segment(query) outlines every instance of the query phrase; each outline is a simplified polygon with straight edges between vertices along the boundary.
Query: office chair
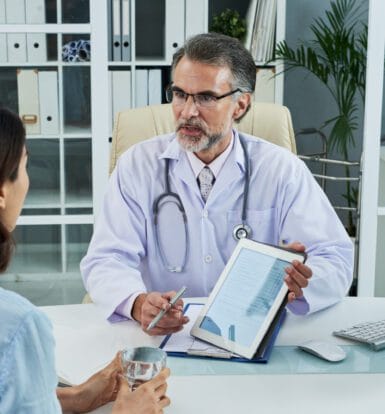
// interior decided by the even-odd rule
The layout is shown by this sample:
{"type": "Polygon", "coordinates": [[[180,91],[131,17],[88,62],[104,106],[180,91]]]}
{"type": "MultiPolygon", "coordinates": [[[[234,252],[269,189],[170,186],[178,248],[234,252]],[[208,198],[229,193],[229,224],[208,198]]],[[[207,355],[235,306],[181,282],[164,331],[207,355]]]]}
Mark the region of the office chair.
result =
{"type": "MultiPolygon", "coordinates": [[[[171,104],[163,104],[126,110],[118,113],[115,122],[111,149],[109,173],[111,173],[115,167],[117,158],[131,146],[141,141],[155,136],[173,132],[175,130],[171,104]]],[[[281,105],[269,103],[253,103],[248,112],[239,124],[233,124],[239,131],[259,137],[288,149],[296,154],[296,148],[295,139],[290,112],[287,108],[281,105]]],[[[83,300],[83,303],[90,303],[92,300],[87,293],[83,300]]]]}

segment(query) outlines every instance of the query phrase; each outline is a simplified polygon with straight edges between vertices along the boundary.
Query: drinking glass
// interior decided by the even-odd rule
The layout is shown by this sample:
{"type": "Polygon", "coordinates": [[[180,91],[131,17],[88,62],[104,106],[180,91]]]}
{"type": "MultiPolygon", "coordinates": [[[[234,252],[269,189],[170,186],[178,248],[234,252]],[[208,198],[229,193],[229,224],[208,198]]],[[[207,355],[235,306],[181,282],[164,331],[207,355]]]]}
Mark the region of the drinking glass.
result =
{"type": "Polygon", "coordinates": [[[149,347],[136,347],[132,348],[127,348],[121,351],[121,362],[123,370],[123,375],[125,376],[132,391],[139,387],[141,384],[150,380],[160,372],[166,365],[166,361],[167,357],[165,352],[159,348],[149,347]]]}

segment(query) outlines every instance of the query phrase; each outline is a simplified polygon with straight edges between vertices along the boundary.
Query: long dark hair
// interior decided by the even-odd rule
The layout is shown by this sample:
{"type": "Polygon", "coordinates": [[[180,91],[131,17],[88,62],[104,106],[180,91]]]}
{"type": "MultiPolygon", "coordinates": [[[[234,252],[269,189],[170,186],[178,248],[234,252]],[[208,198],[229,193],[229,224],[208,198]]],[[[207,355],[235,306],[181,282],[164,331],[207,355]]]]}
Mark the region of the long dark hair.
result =
{"type": "MultiPolygon", "coordinates": [[[[25,129],[20,119],[17,115],[5,108],[0,108],[0,188],[8,181],[12,182],[16,180],[18,175],[18,169],[25,143],[25,129]]],[[[14,244],[11,234],[2,221],[0,216],[0,272],[2,272],[7,268],[13,252],[14,244]]]]}

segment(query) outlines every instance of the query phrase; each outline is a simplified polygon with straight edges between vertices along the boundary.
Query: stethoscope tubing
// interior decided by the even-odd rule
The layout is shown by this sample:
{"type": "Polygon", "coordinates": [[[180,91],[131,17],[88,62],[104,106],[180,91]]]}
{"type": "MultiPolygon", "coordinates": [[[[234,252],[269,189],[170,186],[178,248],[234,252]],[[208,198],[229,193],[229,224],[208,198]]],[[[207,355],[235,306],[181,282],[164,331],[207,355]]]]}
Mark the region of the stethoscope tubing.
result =
{"type": "MultiPolygon", "coordinates": [[[[169,165],[170,159],[166,158],[165,161],[165,181],[165,191],[154,200],[153,207],[153,211],[154,229],[156,246],[161,258],[164,267],[171,272],[181,273],[184,269],[188,259],[189,245],[188,222],[186,212],[180,196],[176,193],[170,190],[169,170],[169,165]],[[161,245],[159,235],[158,217],[162,203],[166,198],[172,198],[174,201],[168,201],[176,204],[183,217],[186,242],[186,247],[184,257],[180,266],[171,266],[166,259],[165,253],[161,245]]],[[[239,137],[241,145],[243,150],[245,163],[245,179],[243,195],[243,200],[241,220],[241,224],[234,227],[233,232],[233,236],[237,241],[241,238],[247,238],[251,237],[251,228],[246,224],[247,214],[247,209],[249,188],[250,176],[250,165],[246,148],[246,145],[243,139],[239,137]]]]}

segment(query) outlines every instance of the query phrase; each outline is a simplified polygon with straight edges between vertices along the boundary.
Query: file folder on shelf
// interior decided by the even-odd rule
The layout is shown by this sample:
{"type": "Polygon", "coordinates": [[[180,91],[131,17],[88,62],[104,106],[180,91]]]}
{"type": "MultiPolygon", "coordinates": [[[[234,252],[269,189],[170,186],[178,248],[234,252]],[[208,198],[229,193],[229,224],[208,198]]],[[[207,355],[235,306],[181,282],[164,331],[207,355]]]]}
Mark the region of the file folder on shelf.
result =
{"type": "Polygon", "coordinates": [[[148,70],[146,69],[138,69],[136,72],[136,103],[135,107],[143,107],[148,105],[148,70]]]}
{"type": "Polygon", "coordinates": [[[6,23],[11,24],[22,24],[26,22],[25,13],[25,0],[5,0],[6,19],[6,23]]]}
{"type": "Polygon", "coordinates": [[[15,63],[24,63],[27,61],[26,44],[26,34],[22,33],[7,33],[7,42],[8,62],[15,63]]]}
{"type": "Polygon", "coordinates": [[[122,42],[121,46],[122,54],[122,61],[130,61],[131,57],[131,53],[130,30],[130,0],[122,0],[122,6],[121,11],[122,15],[121,24],[122,42]]]}
{"type": "Polygon", "coordinates": [[[244,358],[233,354],[227,351],[192,337],[189,333],[203,305],[199,303],[190,303],[185,306],[184,313],[190,317],[190,320],[183,330],[177,333],[166,336],[160,346],[169,356],[184,357],[193,357],[217,359],[236,361],[240,362],[261,363],[267,363],[271,354],[275,340],[284,321],[286,314],[286,310],[283,304],[273,321],[256,353],[252,359],[244,358]]]}
{"type": "Polygon", "coordinates": [[[148,104],[151,105],[157,105],[162,103],[162,73],[161,69],[149,69],[148,76],[148,104]]]}
{"type": "Polygon", "coordinates": [[[184,21],[183,16],[185,16],[185,5],[184,1],[176,0],[165,0],[165,10],[166,14],[165,21],[165,59],[167,63],[171,63],[172,57],[176,50],[183,45],[185,39],[184,36],[184,21]]]}
{"type": "Polygon", "coordinates": [[[24,70],[17,70],[18,98],[19,110],[19,114],[24,124],[27,134],[40,134],[41,128],[40,124],[39,105],[38,76],[38,71],[36,70],[22,69],[24,70]]]}
{"type": "MultiPolygon", "coordinates": [[[[4,33],[0,33],[0,62],[7,62],[8,58],[7,53],[7,35],[4,33]]],[[[2,24],[6,23],[5,8],[5,0],[0,0],[0,24],[2,24]]]]}
{"type": "Polygon", "coordinates": [[[207,4],[207,0],[185,0],[185,38],[187,39],[192,36],[201,33],[207,32],[208,26],[208,22],[207,11],[208,9],[207,4]]]}
{"type": "MultiPolygon", "coordinates": [[[[113,123],[115,120],[116,116],[120,111],[131,108],[131,72],[127,70],[120,71],[119,69],[115,71],[111,71],[111,84],[112,114],[111,118],[113,123]]],[[[112,132],[112,124],[110,130],[112,132]]]]}
{"type": "MultiPolygon", "coordinates": [[[[47,61],[47,53],[46,34],[42,33],[27,33],[27,56],[29,62],[43,62],[47,61]]],[[[45,11],[45,0],[29,0],[25,2],[26,12],[26,24],[44,24],[46,20],[45,11]]]]}
{"type": "Polygon", "coordinates": [[[112,0],[112,61],[122,61],[122,46],[121,48],[122,41],[121,30],[122,26],[121,17],[121,0],[112,0]]]}
{"type": "Polygon", "coordinates": [[[38,76],[40,107],[41,133],[44,135],[57,135],[59,132],[59,119],[58,96],[58,76],[56,71],[39,71],[38,76]]]}
{"type": "MultiPolygon", "coordinates": [[[[7,43],[8,61],[14,63],[23,63],[27,61],[26,44],[26,33],[8,33],[7,36],[7,43]]],[[[25,17],[25,4],[24,0],[5,0],[5,7],[6,23],[11,24],[23,24],[26,22],[25,17]]]]}

